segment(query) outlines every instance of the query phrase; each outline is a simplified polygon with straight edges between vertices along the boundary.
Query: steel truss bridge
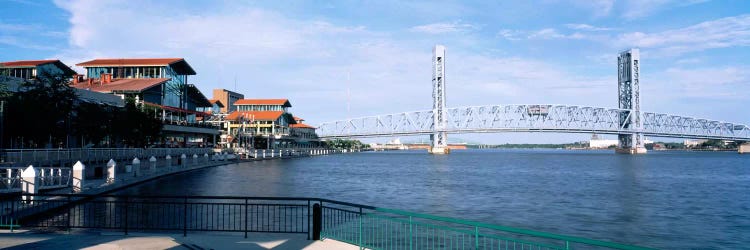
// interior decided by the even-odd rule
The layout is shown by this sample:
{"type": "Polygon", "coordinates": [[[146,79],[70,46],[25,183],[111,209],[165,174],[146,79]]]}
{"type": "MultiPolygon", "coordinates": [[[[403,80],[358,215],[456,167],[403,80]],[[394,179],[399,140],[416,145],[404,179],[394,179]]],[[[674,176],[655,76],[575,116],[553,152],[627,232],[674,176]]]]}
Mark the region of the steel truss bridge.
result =
{"type": "MultiPolygon", "coordinates": [[[[450,133],[539,132],[578,133],[625,134],[639,132],[647,136],[685,138],[715,139],[745,141],[750,141],[750,127],[741,124],[668,114],[642,112],[643,128],[640,132],[625,128],[621,124],[621,119],[629,119],[630,110],[598,107],[558,105],[538,105],[495,105],[447,108],[448,127],[438,131],[450,133]]],[[[323,123],[318,126],[317,133],[322,138],[375,137],[390,136],[425,135],[435,133],[432,110],[427,110],[356,118],[323,123]]]]}
{"type": "Polygon", "coordinates": [[[618,59],[618,108],[607,108],[583,106],[543,104],[521,105],[498,105],[446,108],[445,73],[445,47],[438,45],[433,49],[432,67],[433,103],[433,110],[408,112],[373,116],[322,123],[316,131],[320,138],[337,138],[415,135],[429,134],[431,139],[430,153],[448,153],[446,133],[540,132],[618,134],[618,152],[633,154],[646,153],[644,136],[711,139],[733,140],[744,142],[750,141],[750,128],[746,125],[707,119],[695,118],[677,115],[642,112],[640,106],[640,58],[638,48],[620,52],[618,59]]]}

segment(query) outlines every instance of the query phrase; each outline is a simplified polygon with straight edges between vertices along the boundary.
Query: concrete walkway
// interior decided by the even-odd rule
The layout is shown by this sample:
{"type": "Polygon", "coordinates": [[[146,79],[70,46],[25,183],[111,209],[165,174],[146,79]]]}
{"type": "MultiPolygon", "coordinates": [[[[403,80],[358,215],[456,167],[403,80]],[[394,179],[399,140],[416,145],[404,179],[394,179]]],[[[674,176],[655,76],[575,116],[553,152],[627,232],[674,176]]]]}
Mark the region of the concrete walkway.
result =
{"type": "Polygon", "coordinates": [[[92,232],[54,233],[46,233],[17,230],[11,234],[8,230],[0,230],[0,248],[5,249],[133,249],[182,249],[193,250],[224,249],[335,249],[360,249],[353,245],[329,239],[322,241],[306,240],[306,236],[302,234],[288,234],[250,233],[246,239],[242,234],[215,233],[188,233],[187,237],[183,237],[182,234],[155,234],[133,233],[127,236],[121,233],[92,232]]]}

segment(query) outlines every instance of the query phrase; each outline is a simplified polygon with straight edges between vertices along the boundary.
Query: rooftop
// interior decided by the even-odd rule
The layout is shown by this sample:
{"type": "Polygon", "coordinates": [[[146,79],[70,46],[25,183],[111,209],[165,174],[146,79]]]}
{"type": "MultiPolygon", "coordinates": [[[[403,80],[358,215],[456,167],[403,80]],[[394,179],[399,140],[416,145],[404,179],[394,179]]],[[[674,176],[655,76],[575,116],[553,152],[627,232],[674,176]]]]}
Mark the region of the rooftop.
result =
{"type": "Polygon", "coordinates": [[[213,105],[215,104],[222,108],[225,107],[222,102],[219,101],[221,100],[214,99],[210,99],[209,102],[213,105]]]}
{"type": "Polygon", "coordinates": [[[281,105],[285,107],[292,107],[288,99],[240,99],[235,102],[234,105],[281,105]]]}
{"type": "Polygon", "coordinates": [[[242,117],[247,120],[273,121],[276,121],[279,117],[283,115],[284,111],[236,111],[229,114],[225,119],[228,120],[235,121],[242,117]]]}
{"type": "Polygon", "coordinates": [[[4,62],[0,62],[0,66],[1,65],[5,67],[32,67],[41,65],[49,63],[59,62],[59,60],[53,59],[51,60],[24,60],[16,61],[4,62]]]}
{"type": "Polygon", "coordinates": [[[150,88],[168,81],[171,78],[134,78],[132,79],[115,79],[111,82],[102,84],[101,81],[94,81],[91,85],[86,81],[70,86],[81,89],[87,89],[92,91],[108,93],[140,93],[150,88]]]}
{"type": "Polygon", "coordinates": [[[118,58],[114,59],[97,59],[77,64],[75,66],[88,67],[108,67],[143,66],[171,66],[178,74],[187,75],[195,75],[196,73],[190,65],[182,58],[118,58]]]}
{"type": "Polygon", "coordinates": [[[213,105],[212,104],[194,84],[187,84],[187,93],[189,98],[194,102],[197,107],[210,107],[213,105]]]}
{"type": "Polygon", "coordinates": [[[317,129],[314,127],[306,124],[300,123],[296,123],[298,124],[290,124],[289,127],[294,128],[304,128],[317,129]]]}
{"type": "Polygon", "coordinates": [[[213,89],[214,92],[218,91],[222,92],[226,92],[230,94],[241,95],[243,94],[236,92],[225,89],[213,89]]]}
{"type": "Polygon", "coordinates": [[[50,59],[46,60],[24,60],[4,62],[0,62],[0,67],[7,68],[19,68],[36,67],[38,66],[52,63],[65,72],[65,74],[70,75],[76,74],[76,72],[66,65],[59,60],[55,59],[50,59]]]}

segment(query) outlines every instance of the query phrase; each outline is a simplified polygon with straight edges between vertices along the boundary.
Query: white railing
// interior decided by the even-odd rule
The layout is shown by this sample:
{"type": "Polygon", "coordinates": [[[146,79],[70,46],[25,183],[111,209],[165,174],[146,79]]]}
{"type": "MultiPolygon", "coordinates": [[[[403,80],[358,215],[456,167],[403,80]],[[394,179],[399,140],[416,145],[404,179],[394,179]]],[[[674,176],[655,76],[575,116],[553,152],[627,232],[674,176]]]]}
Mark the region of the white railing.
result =
{"type": "Polygon", "coordinates": [[[65,161],[69,162],[81,160],[82,161],[105,161],[111,159],[132,159],[136,157],[140,158],[153,156],[158,157],[163,157],[167,155],[180,155],[182,154],[191,155],[195,154],[200,155],[207,153],[213,153],[213,148],[149,148],[145,149],[139,148],[88,148],[82,149],[9,149],[5,150],[5,158],[6,162],[12,162],[24,164],[28,163],[65,161]]]}
{"type": "MultiPolygon", "coordinates": [[[[174,172],[193,167],[199,167],[212,161],[227,161],[236,160],[238,156],[234,154],[213,152],[213,149],[119,149],[91,150],[84,155],[93,158],[115,155],[126,158],[118,161],[113,158],[106,164],[104,175],[108,184],[114,183],[119,179],[158,175],[174,172]],[[145,156],[134,156],[132,155],[152,153],[145,156]]],[[[0,165],[0,193],[21,192],[28,192],[35,193],[40,190],[71,187],[78,192],[83,188],[82,182],[86,179],[85,165],[73,158],[77,162],[75,167],[43,167],[0,165]],[[29,185],[34,187],[29,189],[29,185]]],[[[359,151],[318,148],[287,148],[285,149],[249,150],[238,152],[240,157],[249,158],[285,158],[299,156],[309,156],[348,153],[359,151]]],[[[58,152],[44,152],[44,150],[12,150],[11,153],[19,153],[18,158],[26,154],[32,154],[27,157],[49,157],[49,155],[59,155],[58,152]]],[[[72,157],[79,156],[75,150],[70,150],[66,152],[72,157]]],[[[103,163],[97,163],[93,167],[105,165],[103,163]]]]}
{"type": "MultiPolygon", "coordinates": [[[[41,167],[43,168],[38,168],[39,174],[37,187],[41,190],[67,187],[71,185],[72,171],[70,167],[41,167]]],[[[23,181],[21,175],[25,167],[0,167],[0,193],[17,192],[22,190],[23,181]]]]}

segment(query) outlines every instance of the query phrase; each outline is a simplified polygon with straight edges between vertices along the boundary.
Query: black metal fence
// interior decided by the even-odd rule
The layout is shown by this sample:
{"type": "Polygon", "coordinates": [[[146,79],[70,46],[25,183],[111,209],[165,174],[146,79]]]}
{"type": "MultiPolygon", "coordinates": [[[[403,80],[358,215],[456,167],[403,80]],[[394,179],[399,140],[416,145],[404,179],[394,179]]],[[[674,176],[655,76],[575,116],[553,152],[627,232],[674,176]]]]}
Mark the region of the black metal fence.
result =
{"type": "MultiPolygon", "coordinates": [[[[21,228],[41,228],[53,230],[67,230],[76,228],[114,230],[126,232],[133,231],[180,231],[185,235],[191,231],[244,232],[246,237],[248,232],[287,233],[307,234],[310,239],[313,214],[311,206],[323,200],[314,198],[243,197],[211,196],[138,196],[104,195],[97,196],[81,195],[19,195],[0,197],[0,227],[14,229],[21,228]]],[[[340,202],[329,201],[341,205],[357,205],[340,202]]]]}

